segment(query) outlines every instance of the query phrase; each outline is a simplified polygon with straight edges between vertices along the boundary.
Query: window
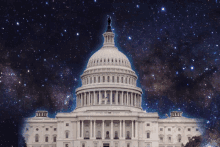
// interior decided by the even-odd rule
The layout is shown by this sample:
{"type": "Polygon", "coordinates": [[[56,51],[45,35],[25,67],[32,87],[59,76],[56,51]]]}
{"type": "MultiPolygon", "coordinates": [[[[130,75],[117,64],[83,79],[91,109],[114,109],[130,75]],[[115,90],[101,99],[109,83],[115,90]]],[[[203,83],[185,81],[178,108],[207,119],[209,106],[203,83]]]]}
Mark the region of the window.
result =
{"type": "Polygon", "coordinates": [[[160,131],[163,131],[163,128],[160,128],[160,131]]]}
{"type": "Polygon", "coordinates": [[[126,126],[129,127],[130,125],[130,123],[126,123],[126,126]]]}
{"type": "Polygon", "coordinates": [[[98,131],[97,136],[99,138],[101,138],[101,133],[102,132],[98,131]]]}
{"type": "Polygon", "coordinates": [[[130,133],[131,132],[127,131],[127,138],[130,138],[130,133]]]}
{"type": "Polygon", "coordinates": [[[54,128],[54,131],[56,131],[56,128],[54,128]]]}
{"type": "Polygon", "coordinates": [[[115,131],[115,138],[118,138],[118,133],[119,132],[115,131]]]}
{"type": "Polygon", "coordinates": [[[46,128],[46,132],[47,131],[50,129],[46,128]]]}
{"type": "Polygon", "coordinates": [[[105,77],[103,75],[103,82],[105,82],[105,77]]]}
{"type": "Polygon", "coordinates": [[[147,122],[147,126],[150,126],[149,122],[148,124],[147,122]]]}
{"type": "Polygon", "coordinates": [[[90,77],[90,85],[92,82],[92,77],[90,77]]]}
{"type": "Polygon", "coordinates": [[[181,135],[179,133],[178,137],[178,141],[180,144],[181,140],[181,135]]]}
{"type": "Polygon", "coordinates": [[[150,147],[150,144],[147,144],[147,147],[150,147]]]}
{"type": "Polygon", "coordinates": [[[168,128],[168,131],[171,131],[171,128],[168,128]]]}
{"type": "Polygon", "coordinates": [[[68,138],[69,134],[70,133],[66,132],[66,138],[68,138]]]}
{"type": "Polygon", "coordinates": [[[119,77],[117,77],[117,83],[119,83],[119,77]]]}
{"type": "Polygon", "coordinates": [[[130,83],[130,77],[129,79],[129,85],[130,83]]]}
{"type": "Polygon", "coordinates": [[[130,147],[130,145],[131,144],[127,143],[127,147],[130,147]]]}
{"type": "Polygon", "coordinates": [[[109,131],[107,131],[106,134],[106,138],[109,138],[109,131]]]}
{"type": "Polygon", "coordinates": [[[127,85],[127,79],[126,77],[125,82],[127,85]]]}
{"type": "Polygon", "coordinates": [[[36,128],[36,132],[37,131],[40,129],[36,128]]]}
{"type": "Polygon", "coordinates": [[[191,138],[192,137],[188,137],[189,142],[191,138]]]}
{"type": "Polygon", "coordinates": [[[112,81],[114,84],[114,76],[112,76],[112,81]]]}
{"type": "Polygon", "coordinates": [[[108,80],[107,78],[108,82],[110,82],[110,79],[108,75],[108,80]]]}
{"type": "Polygon", "coordinates": [[[171,142],[171,137],[168,137],[169,142],[171,142]]]}
{"type": "Polygon", "coordinates": [[[26,131],[28,131],[28,128],[26,128],[26,131]]]}
{"type": "Polygon", "coordinates": [[[150,138],[150,134],[151,133],[147,132],[147,138],[150,138]]]}
{"type": "Polygon", "coordinates": [[[196,127],[196,131],[199,131],[198,127],[197,129],[196,127]]]}
{"type": "Polygon", "coordinates": [[[181,128],[178,128],[178,131],[181,131],[181,128]]]}
{"type": "Polygon", "coordinates": [[[68,144],[65,144],[65,147],[69,147],[68,144]]]}
{"type": "Polygon", "coordinates": [[[96,77],[94,77],[94,83],[96,83],[96,77]]]}
{"type": "Polygon", "coordinates": [[[66,126],[69,126],[69,123],[66,123],[66,126]]]}
{"type": "Polygon", "coordinates": [[[53,137],[53,142],[56,142],[56,136],[53,137]]]}
{"type": "Polygon", "coordinates": [[[190,127],[189,129],[188,127],[188,131],[191,131],[190,127]]]}
{"type": "Polygon", "coordinates": [[[37,133],[35,136],[35,142],[39,142],[39,135],[37,133]]]}
{"type": "Polygon", "coordinates": [[[163,137],[160,137],[160,141],[163,142],[163,137]]]}
{"type": "Polygon", "coordinates": [[[45,142],[48,142],[48,136],[45,137],[45,142]]]}
{"type": "Polygon", "coordinates": [[[100,77],[98,77],[98,83],[100,83],[100,77]]]}
{"type": "Polygon", "coordinates": [[[121,77],[121,83],[123,83],[123,77],[121,77]]]}

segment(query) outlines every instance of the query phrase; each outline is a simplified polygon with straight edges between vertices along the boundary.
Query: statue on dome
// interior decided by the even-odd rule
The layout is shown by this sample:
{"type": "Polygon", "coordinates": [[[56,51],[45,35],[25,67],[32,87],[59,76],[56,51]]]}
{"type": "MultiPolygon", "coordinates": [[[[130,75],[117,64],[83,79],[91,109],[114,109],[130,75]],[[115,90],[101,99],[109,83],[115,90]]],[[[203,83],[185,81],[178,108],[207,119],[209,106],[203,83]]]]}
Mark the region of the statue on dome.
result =
{"type": "Polygon", "coordinates": [[[109,15],[108,20],[108,24],[110,27],[111,21],[111,17],[109,15]]]}

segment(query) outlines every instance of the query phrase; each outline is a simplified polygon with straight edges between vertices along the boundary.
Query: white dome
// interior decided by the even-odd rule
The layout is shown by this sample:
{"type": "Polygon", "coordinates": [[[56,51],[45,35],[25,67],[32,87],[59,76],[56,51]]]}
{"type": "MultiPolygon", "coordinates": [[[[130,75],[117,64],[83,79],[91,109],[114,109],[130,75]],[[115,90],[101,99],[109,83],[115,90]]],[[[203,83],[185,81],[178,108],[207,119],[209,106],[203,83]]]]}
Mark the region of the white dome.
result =
{"type": "Polygon", "coordinates": [[[131,65],[127,57],[115,47],[103,47],[91,56],[88,63],[87,68],[97,66],[105,66],[105,67],[109,65],[119,66],[123,66],[126,67],[131,68],[131,65]]]}

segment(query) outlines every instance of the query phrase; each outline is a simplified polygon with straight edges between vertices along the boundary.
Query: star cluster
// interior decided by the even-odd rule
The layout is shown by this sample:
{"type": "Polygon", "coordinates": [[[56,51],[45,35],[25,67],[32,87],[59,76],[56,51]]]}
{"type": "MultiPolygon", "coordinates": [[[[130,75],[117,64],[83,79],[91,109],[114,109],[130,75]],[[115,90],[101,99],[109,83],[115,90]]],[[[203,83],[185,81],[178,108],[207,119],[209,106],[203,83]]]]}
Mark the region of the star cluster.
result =
{"type": "Polygon", "coordinates": [[[181,110],[186,117],[203,118],[205,121],[204,146],[213,142],[219,143],[220,133],[219,118],[220,100],[220,76],[219,72],[220,64],[220,54],[219,50],[220,44],[220,1],[185,1],[179,0],[175,1],[161,1],[157,3],[153,1],[144,2],[138,1],[117,2],[94,0],[95,1],[49,0],[40,0],[36,1],[26,0],[9,0],[1,2],[0,10],[0,53],[0,106],[1,110],[0,117],[0,132],[11,132],[11,134],[0,133],[0,146],[18,146],[17,139],[21,133],[19,130],[22,125],[22,118],[34,116],[35,111],[41,109],[47,110],[53,118],[56,112],[63,111],[70,111],[74,110],[76,103],[75,89],[81,85],[80,76],[85,68],[89,57],[102,46],[103,42],[102,33],[106,32],[107,20],[107,16],[110,15],[112,19],[112,29],[115,34],[115,41],[116,45],[130,60],[133,68],[138,76],[138,86],[142,88],[144,93],[142,106],[144,110],[149,111],[158,112],[161,117],[173,110],[181,110]]]}

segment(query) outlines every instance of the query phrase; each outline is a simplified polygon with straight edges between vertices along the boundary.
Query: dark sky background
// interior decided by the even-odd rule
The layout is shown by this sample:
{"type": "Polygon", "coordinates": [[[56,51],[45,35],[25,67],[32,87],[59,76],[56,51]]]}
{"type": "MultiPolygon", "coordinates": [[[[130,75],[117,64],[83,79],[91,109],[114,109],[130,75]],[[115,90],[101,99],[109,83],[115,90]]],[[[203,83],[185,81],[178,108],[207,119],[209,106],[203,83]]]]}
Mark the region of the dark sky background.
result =
{"type": "Polygon", "coordinates": [[[85,68],[91,55],[101,48],[104,40],[102,35],[107,29],[107,16],[110,15],[112,19],[112,26],[115,37],[116,46],[129,58],[135,71],[139,78],[138,86],[144,90],[142,109],[151,112],[158,112],[161,118],[171,111],[176,110],[183,111],[183,117],[204,118],[204,145],[211,144],[211,142],[220,143],[220,115],[219,111],[220,107],[220,49],[220,0],[205,0],[201,1],[183,0],[170,1],[166,0],[154,1],[147,0],[143,1],[136,0],[130,1],[86,0],[88,1],[62,0],[1,0],[0,7],[0,147],[11,147],[22,146],[20,142],[22,125],[22,119],[26,117],[34,117],[36,110],[48,110],[50,117],[55,117],[57,112],[69,112],[75,109],[75,89],[81,85],[80,76],[85,68]]]}

